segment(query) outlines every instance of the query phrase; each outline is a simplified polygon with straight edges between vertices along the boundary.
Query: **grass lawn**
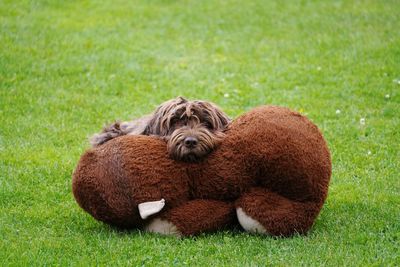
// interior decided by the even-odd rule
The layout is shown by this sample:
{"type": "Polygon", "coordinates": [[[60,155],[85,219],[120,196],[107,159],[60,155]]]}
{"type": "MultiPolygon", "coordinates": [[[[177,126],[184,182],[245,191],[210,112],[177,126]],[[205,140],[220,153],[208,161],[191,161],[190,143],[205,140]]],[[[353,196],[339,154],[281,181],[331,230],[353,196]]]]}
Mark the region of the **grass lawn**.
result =
{"type": "Polygon", "coordinates": [[[60,265],[120,265],[129,266],[210,265],[241,266],[270,265],[391,266],[400,265],[400,45],[400,24],[399,1],[299,1],[170,1],[57,1],[0,0],[0,266],[60,265]],[[322,130],[331,150],[333,163],[333,173],[327,202],[309,235],[283,239],[252,235],[236,230],[183,239],[159,236],[138,231],[120,232],[94,220],[80,209],[73,198],[71,190],[71,175],[81,154],[88,146],[87,137],[100,130],[103,124],[117,118],[125,120],[151,112],[158,103],[178,95],[214,101],[233,118],[255,106],[266,104],[287,106],[309,116],[322,130]]]}

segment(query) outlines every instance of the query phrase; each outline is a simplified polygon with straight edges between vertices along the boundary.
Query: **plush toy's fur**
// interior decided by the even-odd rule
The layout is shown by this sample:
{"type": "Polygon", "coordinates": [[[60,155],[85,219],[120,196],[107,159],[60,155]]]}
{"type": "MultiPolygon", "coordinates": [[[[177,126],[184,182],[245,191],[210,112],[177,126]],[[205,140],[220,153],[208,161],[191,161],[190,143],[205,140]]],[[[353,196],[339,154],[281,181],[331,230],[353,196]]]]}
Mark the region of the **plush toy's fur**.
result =
{"type": "Polygon", "coordinates": [[[164,141],[147,136],[123,136],[88,151],[82,156],[73,176],[73,193],[80,206],[98,220],[120,227],[141,228],[146,230],[187,236],[207,231],[214,231],[238,221],[248,231],[287,236],[308,231],[319,213],[326,198],[331,172],[331,163],[329,151],[319,129],[302,115],[281,107],[259,107],[241,116],[232,122],[221,145],[203,161],[199,163],[187,163],[170,160],[164,141]],[[165,207],[158,213],[145,220],[139,216],[138,204],[161,199],[165,199],[165,207]]]}

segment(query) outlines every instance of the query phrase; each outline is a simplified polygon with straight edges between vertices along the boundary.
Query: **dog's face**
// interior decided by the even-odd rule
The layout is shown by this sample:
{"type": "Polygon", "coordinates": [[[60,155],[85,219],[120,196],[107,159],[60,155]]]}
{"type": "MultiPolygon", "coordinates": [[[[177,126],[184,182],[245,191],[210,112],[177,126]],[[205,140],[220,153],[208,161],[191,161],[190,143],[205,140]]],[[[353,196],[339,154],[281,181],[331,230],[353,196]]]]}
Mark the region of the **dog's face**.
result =
{"type": "Polygon", "coordinates": [[[224,136],[223,132],[230,121],[228,117],[215,105],[211,103],[203,101],[189,101],[179,96],[178,98],[168,101],[162,104],[157,108],[145,130],[145,134],[152,135],[157,135],[165,138],[168,144],[168,151],[171,157],[175,159],[190,162],[195,162],[202,159],[214,149],[216,148],[224,136]]]}

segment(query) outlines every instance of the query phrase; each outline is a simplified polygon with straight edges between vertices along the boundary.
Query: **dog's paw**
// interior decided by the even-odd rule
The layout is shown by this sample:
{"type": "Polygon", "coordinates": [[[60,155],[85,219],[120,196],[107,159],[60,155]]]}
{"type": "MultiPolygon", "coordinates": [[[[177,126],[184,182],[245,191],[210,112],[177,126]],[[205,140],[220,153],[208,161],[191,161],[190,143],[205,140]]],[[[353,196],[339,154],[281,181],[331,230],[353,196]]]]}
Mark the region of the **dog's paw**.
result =
{"type": "Polygon", "coordinates": [[[90,144],[94,147],[101,145],[105,143],[110,140],[119,136],[125,135],[125,133],[121,127],[121,126],[120,122],[116,122],[104,128],[102,132],[98,134],[96,134],[90,138],[90,144]]]}

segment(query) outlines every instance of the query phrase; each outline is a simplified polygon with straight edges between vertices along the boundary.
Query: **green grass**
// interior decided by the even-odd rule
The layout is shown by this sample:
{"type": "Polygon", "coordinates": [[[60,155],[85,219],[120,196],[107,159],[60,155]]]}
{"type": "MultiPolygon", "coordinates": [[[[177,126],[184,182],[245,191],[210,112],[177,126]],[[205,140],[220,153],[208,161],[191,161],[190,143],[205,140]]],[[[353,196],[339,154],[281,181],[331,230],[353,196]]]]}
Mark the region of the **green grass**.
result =
{"type": "Polygon", "coordinates": [[[214,266],[272,265],[389,266],[400,265],[399,247],[400,241],[400,28],[399,4],[398,0],[376,1],[166,1],[10,1],[0,0],[0,265],[24,266],[39,265],[148,265],[153,266],[183,265],[214,266]],[[71,175],[81,154],[88,146],[87,137],[99,130],[103,124],[117,118],[127,120],[152,111],[158,103],[178,95],[214,101],[233,118],[257,105],[268,104],[283,105],[300,111],[310,117],[323,131],[332,153],[333,169],[329,198],[309,235],[283,239],[251,235],[238,231],[228,231],[185,239],[178,239],[135,231],[120,232],[94,220],[77,206],[71,192],[71,175]]]}

